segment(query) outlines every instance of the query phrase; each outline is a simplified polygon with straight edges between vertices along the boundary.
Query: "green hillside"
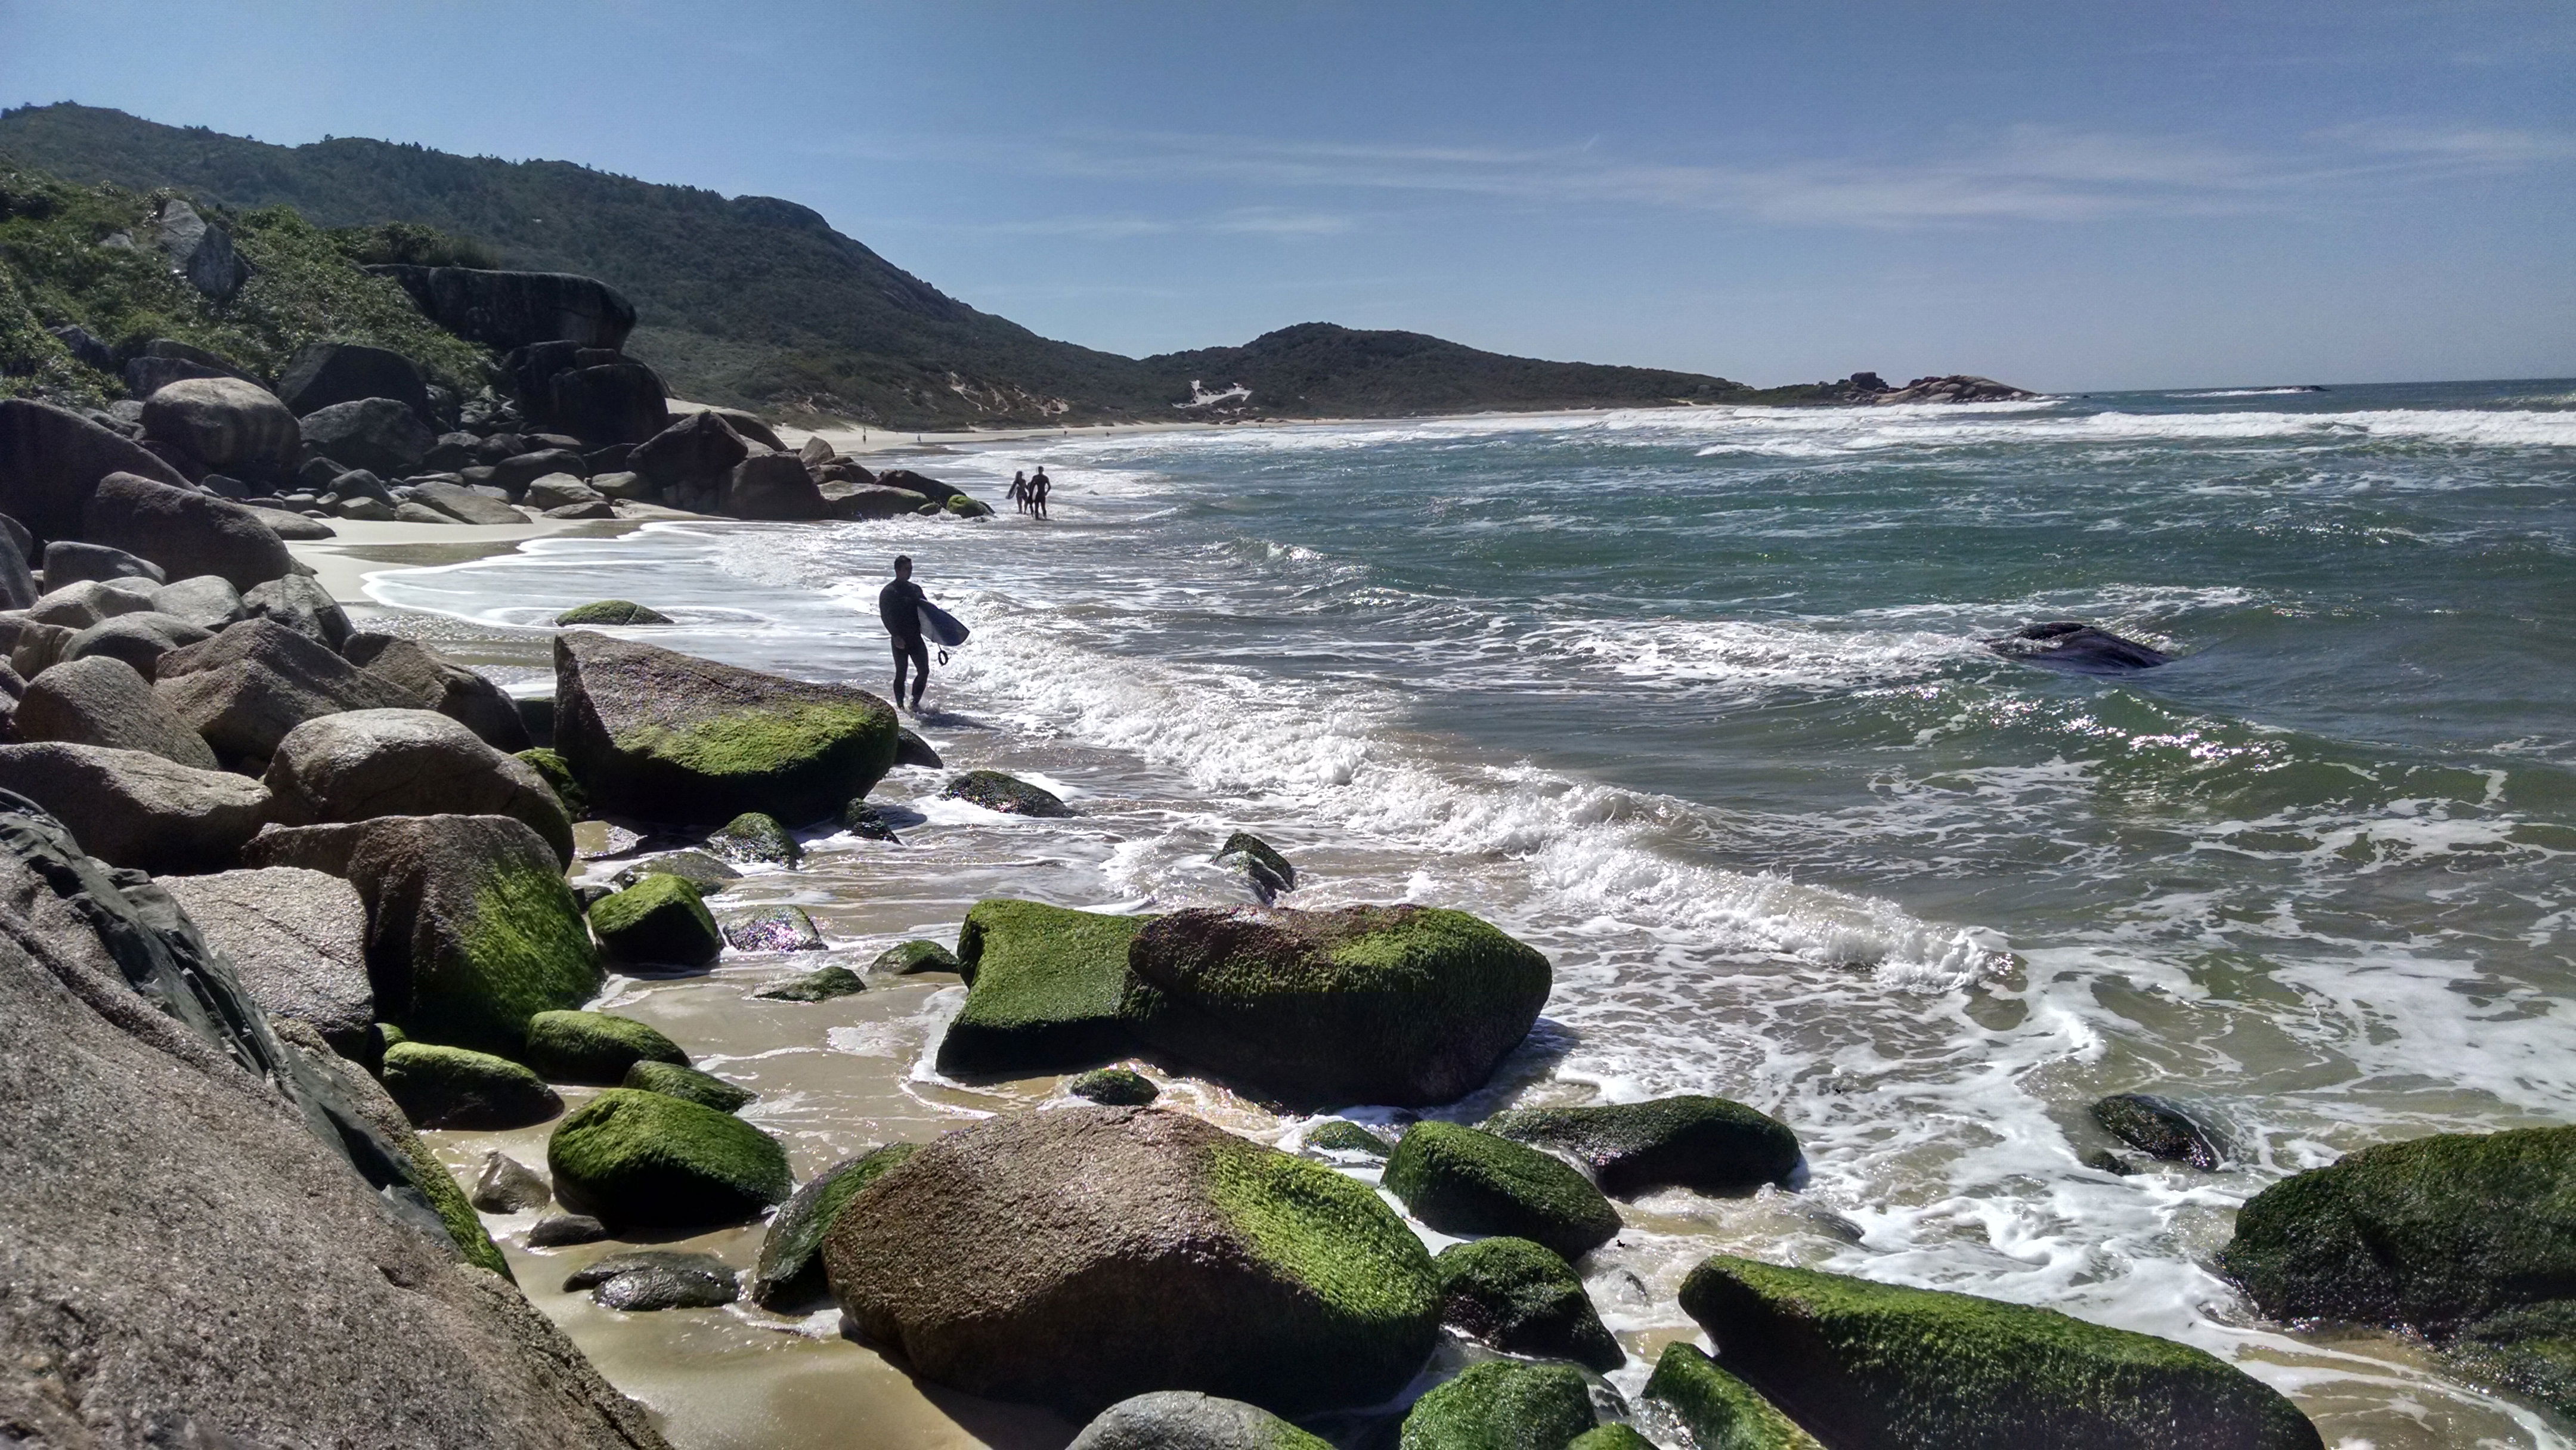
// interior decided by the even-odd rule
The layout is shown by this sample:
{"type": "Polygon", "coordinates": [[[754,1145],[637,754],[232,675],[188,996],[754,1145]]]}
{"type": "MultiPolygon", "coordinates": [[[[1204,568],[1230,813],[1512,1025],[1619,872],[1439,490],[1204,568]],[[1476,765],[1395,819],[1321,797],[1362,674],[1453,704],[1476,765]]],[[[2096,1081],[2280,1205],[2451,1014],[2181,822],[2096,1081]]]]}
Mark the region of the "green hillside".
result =
{"type": "Polygon", "coordinates": [[[1193,378],[1213,392],[1246,384],[1252,396],[1200,411],[1247,416],[1375,414],[1751,399],[1749,389],[1706,376],[1509,358],[1410,333],[1357,332],[1315,323],[1270,334],[1249,345],[1136,360],[1048,339],[947,296],[791,202],[648,183],[557,161],[513,163],[353,137],[288,148],[68,103],[0,112],[0,153],[82,184],[109,182],[137,193],[167,187],[244,214],[284,205],[323,229],[415,222],[471,241],[504,267],[584,273],[610,282],[636,303],[641,319],[627,349],[660,370],[678,395],[701,400],[904,426],[1000,425],[1185,417],[1193,378]]]}

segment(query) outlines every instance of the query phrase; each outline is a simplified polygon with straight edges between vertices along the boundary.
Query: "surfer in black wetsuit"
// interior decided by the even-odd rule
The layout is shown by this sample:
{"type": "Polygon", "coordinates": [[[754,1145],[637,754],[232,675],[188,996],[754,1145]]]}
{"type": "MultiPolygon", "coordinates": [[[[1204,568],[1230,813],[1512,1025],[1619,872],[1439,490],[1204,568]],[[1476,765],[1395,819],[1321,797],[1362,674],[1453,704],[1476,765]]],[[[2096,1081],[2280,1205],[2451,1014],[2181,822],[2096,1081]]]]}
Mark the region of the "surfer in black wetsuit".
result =
{"type": "Polygon", "coordinates": [[[920,586],[911,582],[912,560],[899,554],[893,562],[894,578],[879,592],[880,617],[890,636],[895,668],[894,703],[904,704],[908,665],[912,676],[909,710],[918,715],[930,668],[919,612],[927,600],[920,586]]]}
{"type": "Polygon", "coordinates": [[[1047,517],[1047,504],[1051,483],[1042,464],[1029,481],[1028,489],[1030,502],[1030,511],[1041,520],[1047,517]]]}

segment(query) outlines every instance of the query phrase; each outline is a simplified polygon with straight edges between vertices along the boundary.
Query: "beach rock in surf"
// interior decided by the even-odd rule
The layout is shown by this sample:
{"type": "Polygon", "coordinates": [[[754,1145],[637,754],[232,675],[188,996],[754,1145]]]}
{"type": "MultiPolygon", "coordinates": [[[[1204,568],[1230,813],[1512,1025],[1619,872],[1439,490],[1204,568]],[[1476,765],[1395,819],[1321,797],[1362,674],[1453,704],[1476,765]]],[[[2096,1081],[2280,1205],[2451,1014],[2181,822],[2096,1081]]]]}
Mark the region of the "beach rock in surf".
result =
{"type": "Polygon", "coordinates": [[[942,798],[962,800],[997,812],[1035,817],[1070,817],[1073,813],[1058,797],[1046,790],[999,771],[973,770],[952,778],[941,791],[942,798]]]}
{"type": "Polygon", "coordinates": [[[1605,1374],[1625,1363],[1625,1354],[1601,1321],[1578,1276],[1564,1258],[1529,1240],[1506,1236],[1450,1245],[1435,1257],[1445,1325],[1511,1354],[1570,1360],[1605,1374]]]}
{"type": "Polygon", "coordinates": [[[265,762],[293,729],[313,719],[352,710],[413,708],[415,702],[398,685],[353,666],[323,644],[264,617],[235,624],[203,642],[169,651],[156,661],[155,693],[173,712],[199,732],[221,757],[265,762]]]}
{"type": "Polygon", "coordinates": [[[2154,648],[2080,622],[2066,621],[2030,625],[2010,635],[1984,641],[1991,651],[2019,662],[2075,673],[2105,675],[2126,673],[2168,664],[2172,658],[2154,648]]]}
{"type": "Polygon", "coordinates": [[[844,521],[877,520],[913,514],[933,503],[927,497],[909,490],[866,482],[826,481],[818,487],[830,517],[844,521]]]}
{"type": "Polygon", "coordinates": [[[87,581],[106,582],[133,581],[156,587],[166,582],[166,571],[159,565],[126,550],[106,544],[76,540],[56,540],[46,545],[42,557],[48,591],[55,591],[87,581]]]}
{"type": "Polygon", "coordinates": [[[626,600],[602,600],[574,607],[556,616],[554,623],[559,626],[635,626],[666,625],[674,623],[669,617],[647,607],[626,600]]]}
{"type": "Polygon", "coordinates": [[[646,1059],[633,1062],[619,1085],[633,1090],[657,1092],[725,1112],[735,1112],[757,1100],[758,1094],[694,1068],[673,1063],[646,1059]]]}
{"type": "Polygon", "coordinates": [[[412,1123],[425,1128],[489,1131],[516,1129],[543,1122],[561,1113],[564,1105],[555,1090],[524,1066],[499,1056],[463,1049],[406,1041],[394,1044],[384,1052],[380,1078],[412,1123]]]}
{"type": "Polygon", "coordinates": [[[563,866],[574,860],[572,825],[552,789],[531,767],[485,743],[458,721],[425,709],[370,709],[321,716],[298,725],[279,741],[263,779],[273,796],[269,819],[291,827],[404,815],[495,815],[520,820],[544,839],[563,866]]]}
{"type": "Polygon", "coordinates": [[[674,875],[655,873],[590,905],[589,923],[609,961],[623,965],[703,966],[715,960],[726,943],[694,884],[674,875]]]}
{"type": "Polygon", "coordinates": [[[829,517],[829,507],[803,463],[792,454],[766,453],[748,456],[729,470],[719,496],[718,511],[730,516],[745,519],[787,521],[812,520],[829,517]]]}
{"type": "Polygon", "coordinates": [[[247,590],[243,595],[244,617],[270,620],[336,651],[343,648],[352,635],[349,619],[340,605],[312,578],[291,574],[247,590]]]}
{"type": "Polygon", "coordinates": [[[734,467],[752,454],[752,446],[722,417],[711,411],[686,414],[652,437],[636,445],[626,460],[626,467],[666,492],[679,488],[703,488],[718,485],[730,475],[734,467]]]}
{"type": "Polygon", "coordinates": [[[125,661],[104,657],[88,657],[55,664],[27,683],[13,713],[17,739],[27,742],[54,741],[145,752],[193,769],[215,771],[220,763],[202,737],[155,696],[146,676],[125,661]]]}
{"type": "Polygon", "coordinates": [[[64,662],[97,657],[118,660],[141,674],[152,673],[159,658],[171,650],[212,638],[209,632],[184,620],[148,611],[120,615],[80,631],[63,649],[64,662]]]}
{"type": "Polygon", "coordinates": [[[832,1221],[822,1249],[832,1290],[866,1339],[899,1352],[916,1374],[970,1394],[1041,1403],[1081,1416],[1148,1389],[1190,1389],[1246,1400],[1282,1414],[1382,1401],[1412,1378],[1437,1339],[1437,1288],[1422,1244],[1369,1189],[1328,1169],[1235,1136],[1193,1117],[1151,1109],[1084,1107],[1005,1113],[947,1134],[862,1188],[832,1221]]]}
{"type": "Polygon", "coordinates": [[[1246,881],[1263,904],[1268,905],[1278,893],[1294,889],[1296,882],[1295,868],[1287,859],[1259,837],[1247,832],[1237,831],[1230,835],[1213,858],[1217,863],[1236,862],[1244,872],[1246,881]]]}
{"type": "Polygon", "coordinates": [[[738,1276],[723,1260],[711,1254],[648,1250],[607,1256],[577,1270],[562,1282],[566,1292],[592,1289],[594,1301],[604,1307],[627,1312],[646,1312],[680,1308],[718,1307],[739,1298],[738,1276]]]}
{"type": "Polygon", "coordinates": [[[188,482],[176,469],[134,441],[64,408],[26,398],[0,398],[0,509],[41,541],[81,538],[83,510],[99,482],[111,473],[126,473],[184,488],[188,482]]]}
{"type": "Polygon", "coordinates": [[[760,990],[753,995],[760,999],[811,1003],[831,1000],[865,991],[865,980],[845,967],[830,965],[760,990]]]}
{"type": "Polygon", "coordinates": [[[808,913],[800,907],[789,905],[730,912],[717,921],[726,944],[742,952],[783,953],[823,950],[826,945],[808,913]]]}
{"type": "Polygon", "coordinates": [[[733,862],[794,866],[802,860],[802,847],[782,824],[773,817],[761,812],[745,812],[709,834],[706,840],[707,848],[718,857],[733,862]]]}
{"type": "Polygon", "coordinates": [[[969,985],[968,999],[941,1040],[936,1059],[938,1071],[952,1075],[1030,1074],[1078,1069],[1122,1055],[1129,1042],[1124,1004],[1129,988],[1129,947],[1149,918],[1091,913],[1032,902],[988,900],[971,907],[961,928],[957,957],[969,985]]]}
{"type": "Polygon", "coordinates": [[[903,975],[930,972],[965,974],[964,966],[955,953],[937,942],[916,939],[903,942],[874,958],[867,969],[871,976],[903,975]]]}
{"type": "Polygon", "coordinates": [[[1552,971],[1544,956],[1474,916],[1454,911],[1396,904],[1313,912],[1261,907],[1193,908],[1162,917],[1136,937],[1124,1013],[1140,1040],[1287,1102],[1329,1107],[1357,1104],[1427,1105],[1453,1101],[1484,1085],[1499,1062],[1527,1035],[1551,989],[1552,971]]]}
{"type": "Polygon", "coordinates": [[[406,290],[424,313],[445,330],[503,352],[559,338],[586,348],[618,351],[637,320],[633,304],[614,288],[594,278],[572,274],[388,264],[367,266],[368,272],[391,279],[406,290]]]}
{"type": "Polygon", "coordinates": [[[935,749],[909,728],[899,730],[896,760],[897,765],[934,769],[943,768],[944,762],[935,749]]]}
{"type": "Polygon", "coordinates": [[[839,815],[839,822],[843,830],[856,837],[899,845],[903,844],[892,826],[877,807],[859,799],[846,803],[839,815]]]}
{"type": "Polygon", "coordinates": [[[2226,1156],[2219,1137],[2194,1119],[2183,1107],[2164,1098],[2142,1093],[2125,1093],[2104,1098],[2091,1105],[2091,1115],[2100,1126],[2124,1143],[2161,1160],[2186,1162],[2205,1171],[2216,1171],[2226,1156]]]}
{"type": "Polygon", "coordinates": [[[1066,1083],[1065,1090],[1069,1095],[1095,1103],[1111,1106],[1142,1106],[1150,1104],[1159,1096],[1160,1090],[1151,1080],[1132,1070],[1123,1068],[1103,1068],[1078,1074],[1066,1083]]]}
{"type": "Polygon", "coordinates": [[[387,349],[347,342],[314,342],[299,349],[280,376],[277,395],[295,418],[308,416],[330,406],[373,398],[392,399],[423,419],[429,418],[426,380],[411,359],[387,349]]]}
{"type": "Polygon", "coordinates": [[[1615,1237],[1622,1224],[1616,1208],[1579,1172],[1557,1158],[1492,1134],[1442,1121],[1422,1121],[1409,1128],[1390,1155],[1381,1182],[1426,1225],[1452,1235],[1508,1235],[1532,1240],[1572,1262],[1615,1237]]]}
{"type": "Polygon", "coordinates": [[[730,883],[742,879],[742,873],[702,851],[681,850],[647,858],[621,869],[612,878],[612,883],[621,890],[632,886],[649,876],[658,874],[678,877],[700,888],[702,895],[722,891],[730,883]]]}
{"type": "Polygon", "coordinates": [[[367,961],[381,1016],[418,1039],[510,1055],[523,1051],[529,1020],[540,1012],[580,1006],[598,992],[602,974],[596,950],[552,848],[526,824],[512,817],[449,814],[385,817],[361,823],[267,828],[242,852],[245,866],[298,866],[348,878],[368,907],[367,961]]]}
{"type": "Polygon", "coordinates": [[[608,1237],[608,1229],[599,1219],[585,1214],[555,1213],[541,1218],[528,1229],[525,1241],[529,1248],[559,1247],[597,1242],[608,1237]]]}
{"type": "Polygon", "coordinates": [[[1625,1198],[1673,1185],[1710,1193],[1742,1193],[1766,1184],[1785,1184],[1802,1160],[1798,1138],[1785,1124],[1745,1105],[1714,1096],[1688,1095],[1637,1103],[1527,1109],[1500,1113],[1480,1126],[1515,1141],[1570,1153],[1590,1167],[1604,1192],[1625,1198]]]}
{"type": "Polygon", "coordinates": [[[784,1151],[773,1138],[735,1116],[659,1093],[611,1087],[565,1118],[549,1138],[548,1161],[556,1196],[565,1207],[597,1217],[613,1228],[677,1229],[743,1222],[788,1197],[792,1184],[784,1151]]]}
{"type": "Polygon", "coordinates": [[[372,986],[365,968],[366,907],[348,881],[316,871],[271,868],[158,878],[158,883],[185,910],[209,942],[231,959],[243,987],[273,1019],[300,1020],[312,1026],[334,1051],[353,1060],[365,1059],[376,1013],[372,986]]]}
{"type": "Polygon", "coordinates": [[[555,636],[557,700],[554,747],[564,755],[601,811],[682,825],[715,825],[756,810],[793,826],[820,820],[871,789],[893,765],[898,724],[893,708],[865,691],[846,686],[811,684],[695,658],[651,645],[576,629],[555,636]]]}
{"type": "Polygon", "coordinates": [[[89,745],[48,742],[0,746],[0,791],[15,792],[76,829],[82,850],[109,864],[159,874],[224,870],[234,864],[269,806],[269,791],[258,782],[225,772],[190,768],[149,752],[89,745]]]}
{"type": "Polygon", "coordinates": [[[435,433],[411,407],[395,399],[375,397],[331,404],[299,418],[304,445],[346,468],[369,470],[383,477],[400,478],[414,473],[438,439],[435,433]]]}
{"type": "Polygon", "coordinates": [[[1689,1431],[1695,1444],[1745,1450],[1824,1450],[1820,1444],[1754,1389],[1720,1367],[1695,1345],[1677,1341],[1666,1346],[1645,1388],[1643,1397],[1664,1407],[1689,1431]]]}
{"type": "Polygon", "coordinates": [[[1328,1443],[1257,1406],[1189,1391],[1156,1391],[1123,1400],[1101,1412],[1072,1441],[1066,1450],[1332,1450],[1328,1443]]]}
{"type": "Polygon", "coordinates": [[[374,633],[349,634],[340,647],[344,659],[409,691],[420,706],[456,720],[492,748],[514,755],[531,749],[530,738],[513,700],[493,682],[480,673],[413,640],[374,633]]]}
{"type": "Polygon", "coordinates": [[[1828,1445],[1934,1444],[1966,1450],[2017,1450],[2034,1444],[2155,1446],[2187,1450],[2321,1450],[2319,1432],[2286,1397],[2207,1352],[2160,1338],[2104,1327],[2052,1311],[1951,1293],[1902,1287],[1720,1255],[1695,1268],[1681,1288],[1681,1305],[1720,1346],[1719,1363],[1828,1445]]]}
{"type": "Polygon", "coordinates": [[[829,1300],[830,1291],[820,1254],[823,1238],[844,1205],[864,1187],[919,1150],[919,1144],[894,1143],[833,1163],[796,1191],[774,1218],[764,1238],[749,1296],[762,1307],[786,1313],[810,1308],[829,1300]]]}
{"type": "Polygon", "coordinates": [[[1328,1119],[1311,1128],[1302,1136],[1301,1146],[1309,1150],[1341,1154],[1355,1154],[1379,1160],[1386,1159],[1391,1151],[1387,1142],[1377,1134],[1358,1124],[1342,1119],[1328,1119]]]}
{"type": "Polygon", "coordinates": [[[1588,1384],[1581,1372],[1569,1366],[1487,1361],[1468,1366],[1463,1372],[1426,1393],[1408,1411],[1398,1440],[1399,1450],[1556,1450],[1594,1427],[1597,1419],[1588,1384]]]}
{"type": "Polygon", "coordinates": [[[152,596],[152,611],[180,618],[210,633],[218,631],[247,616],[241,592],[220,576],[200,575],[173,581],[160,587],[152,596]]]}
{"type": "Polygon", "coordinates": [[[257,473],[292,468],[302,441],[295,413],[275,394],[253,382],[228,377],[173,381],[144,400],[141,423],[146,437],[182,448],[210,469],[247,468],[257,473]]]}
{"type": "Polygon", "coordinates": [[[527,1025],[522,1060],[551,1082],[604,1085],[621,1084],[636,1063],[649,1061],[687,1067],[688,1054],[664,1034],[642,1022],[612,1014],[583,1010],[552,1010],[533,1014],[527,1025]]]}
{"type": "Polygon", "coordinates": [[[469,1200],[477,1210],[494,1213],[516,1213],[542,1208],[551,1202],[551,1190],[544,1178],[526,1165],[495,1149],[487,1152],[469,1200]]]}

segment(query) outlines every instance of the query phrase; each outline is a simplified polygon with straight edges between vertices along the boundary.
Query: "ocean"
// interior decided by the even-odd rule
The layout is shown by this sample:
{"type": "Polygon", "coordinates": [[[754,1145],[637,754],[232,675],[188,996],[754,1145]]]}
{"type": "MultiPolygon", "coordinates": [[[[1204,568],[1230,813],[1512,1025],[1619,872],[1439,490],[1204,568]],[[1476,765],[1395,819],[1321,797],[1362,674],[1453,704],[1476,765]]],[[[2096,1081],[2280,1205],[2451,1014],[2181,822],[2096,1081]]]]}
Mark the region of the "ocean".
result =
{"type": "MultiPolygon", "coordinates": [[[[989,444],[900,460],[1002,506],[1000,518],[831,525],[657,524],[617,539],[544,539],[497,559],[374,575],[370,595],[534,689],[543,621],[590,598],[631,597],[680,620],[654,641],[790,675],[890,686],[873,596],[896,552],[976,636],[936,673],[924,732],[955,764],[1002,767],[1060,789],[1079,817],[1026,822],[935,799],[936,775],[903,771],[881,792],[906,824],[903,848],[820,834],[808,870],[748,881],[743,898],[804,902],[853,958],[912,934],[948,937],[973,898],[1008,893],[1119,911],[1238,899],[1208,854],[1234,828],[1261,833],[1307,874],[1291,905],[1406,900],[1478,911],[1547,952],[1557,984],[1539,1030],[1486,1093],[1438,1113],[1471,1121],[1504,1104],[1717,1092],[1779,1115],[1806,1145],[1804,1183],[1738,1200],[1656,1194],[1587,1269],[1605,1318],[1639,1357],[1614,1380],[1633,1392],[1656,1344],[1695,1332],[1673,1301],[1681,1273],[1715,1250],[2038,1304],[2207,1347],[2288,1392],[2343,1446],[2565,1446],[2569,1432],[2392,1335],[2266,1324],[2211,1267],[2239,1204],[2268,1184],[2366,1145],[2430,1133],[2576,1122],[2576,382],[2112,393],[2018,404],[1872,409],[1687,409],[1095,434],[989,444]],[[2099,1171],[2090,1102],[2132,1089],[2176,1098],[2223,1133],[2224,1167],[2099,1171]],[[2059,618],[2088,621],[2179,656],[2126,678],[2069,676],[1998,658],[1984,639],[2059,618]],[[1013,470],[1043,464],[1055,481],[1051,522],[1013,517],[1001,493],[1013,470]]],[[[927,1056],[957,988],[881,989],[840,1017],[746,998],[767,965],[731,960],[711,979],[618,982],[616,998],[769,1086],[753,1116],[790,1140],[806,1173],[835,1153],[1052,1093],[1052,1082],[979,1090],[938,1081],[927,1056]]],[[[654,1355],[591,1311],[549,1304],[624,1386],[655,1400],[654,1355]]],[[[738,1350],[794,1340],[801,1374],[865,1351],[737,1308],[738,1350]]],[[[1174,1095],[1241,1131],[1292,1141],[1299,1123],[1184,1083],[1174,1095]]],[[[791,1443],[809,1411],[769,1398],[777,1433],[709,1429],[697,1443],[791,1443]]],[[[949,1412],[954,1443],[1045,1441],[1044,1423],[974,1424],[949,1412]]],[[[685,1433],[699,1388],[656,1401],[685,1433]]]]}

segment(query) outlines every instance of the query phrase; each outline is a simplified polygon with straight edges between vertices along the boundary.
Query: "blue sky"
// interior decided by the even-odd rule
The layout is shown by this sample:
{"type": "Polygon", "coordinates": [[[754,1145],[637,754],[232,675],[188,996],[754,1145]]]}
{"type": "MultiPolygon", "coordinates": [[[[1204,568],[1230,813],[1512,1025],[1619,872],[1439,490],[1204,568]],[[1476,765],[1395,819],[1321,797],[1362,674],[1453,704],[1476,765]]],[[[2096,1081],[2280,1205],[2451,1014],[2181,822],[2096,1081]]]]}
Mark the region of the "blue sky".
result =
{"type": "Polygon", "coordinates": [[[1688,368],[1759,383],[1968,370],[2048,389],[2576,375],[2576,7],[2562,3],[2107,5],[1192,4],[130,4],[112,0],[0,0],[0,104],[76,99],[290,145],[330,134],[389,137],[461,152],[567,159],[653,180],[793,198],[949,293],[1055,336],[1131,354],[1227,343],[1300,320],[1417,329],[1508,352],[1688,368]]]}

